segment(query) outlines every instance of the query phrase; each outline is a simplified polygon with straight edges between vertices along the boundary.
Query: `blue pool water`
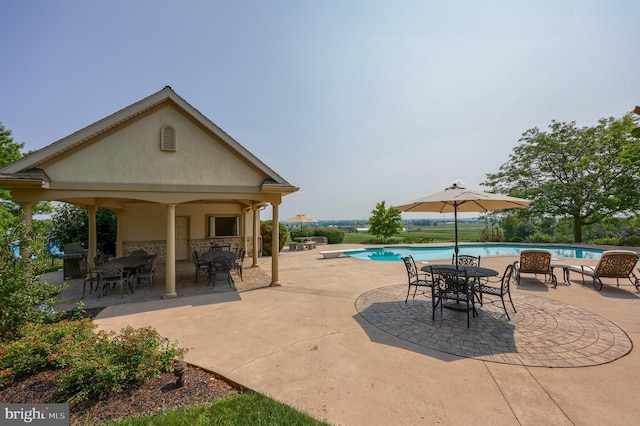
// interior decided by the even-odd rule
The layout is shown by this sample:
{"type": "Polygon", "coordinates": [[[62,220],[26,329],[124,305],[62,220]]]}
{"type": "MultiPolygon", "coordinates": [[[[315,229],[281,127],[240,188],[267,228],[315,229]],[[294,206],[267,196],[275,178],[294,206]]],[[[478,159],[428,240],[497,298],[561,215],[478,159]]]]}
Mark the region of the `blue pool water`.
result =
{"type": "MultiPolygon", "coordinates": [[[[509,244],[481,244],[477,245],[459,245],[459,255],[485,256],[519,256],[522,249],[544,249],[549,251],[554,258],[586,259],[599,259],[603,250],[563,246],[552,246],[548,245],[540,246],[509,244]]],[[[450,246],[430,247],[410,247],[404,246],[367,249],[363,251],[346,252],[345,255],[360,259],[380,261],[400,261],[402,257],[410,255],[417,261],[424,261],[446,259],[451,259],[454,252],[454,245],[450,246]]]]}

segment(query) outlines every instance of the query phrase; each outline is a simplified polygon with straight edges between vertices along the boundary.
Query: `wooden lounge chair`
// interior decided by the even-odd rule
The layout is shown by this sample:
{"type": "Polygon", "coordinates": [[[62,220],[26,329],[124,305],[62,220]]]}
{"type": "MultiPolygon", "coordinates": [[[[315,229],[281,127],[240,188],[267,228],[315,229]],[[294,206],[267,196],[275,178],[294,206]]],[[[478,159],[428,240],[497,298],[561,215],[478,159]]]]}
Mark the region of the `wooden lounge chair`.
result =
{"type": "Polygon", "coordinates": [[[602,278],[615,278],[619,288],[619,278],[627,278],[639,293],[640,291],[640,280],[634,273],[634,269],[638,261],[638,253],[628,250],[610,250],[604,251],[598,263],[595,267],[582,265],[577,266],[573,265],[566,266],[567,269],[573,271],[581,273],[583,286],[585,283],[585,276],[593,277],[593,287],[600,291],[603,285],[602,278]]]}
{"type": "Polygon", "coordinates": [[[550,267],[551,261],[551,255],[549,251],[541,249],[523,249],[520,254],[520,260],[514,263],[516,284],[520,286],[520,278],[522,273],[526,273],[541,274],[545,275],[545,282],[547,282],[547,276],[549,276],[554,288],[557,288],[557,280],[550,267]]]}

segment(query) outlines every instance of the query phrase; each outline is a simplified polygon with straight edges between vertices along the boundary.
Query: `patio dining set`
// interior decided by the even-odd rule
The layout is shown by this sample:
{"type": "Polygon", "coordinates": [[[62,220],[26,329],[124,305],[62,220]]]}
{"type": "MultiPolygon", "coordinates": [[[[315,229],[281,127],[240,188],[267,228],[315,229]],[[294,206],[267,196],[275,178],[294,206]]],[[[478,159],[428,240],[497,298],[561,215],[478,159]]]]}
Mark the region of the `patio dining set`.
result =
{"type": "Polygon", "coordinates": [[[602,291],[604,278],[614,278],[618,287],[621,279],[628,279],[638,292],[640,292],[640,280],[634,271],[638,262],[638,253],[628,250],[614,250],[604,251],[596,266],[576,265],[553,263],[550,252],[542,249],[526,249],[521,251],[519,260],[507,266],[501,277],[498,271],[480,266],[480,256],[454,255],[451,264],[428,264],[418,269],[412,256],[403,257],[408,276],[408,287],[405,304],[408,300],[412,287],[414,299],[419,288],[423,288],[422,293],[426,295],[429,289],[432,301],[432,320],[435,321],[436,307],[440,307],[440,312],[445,308],[454,309],[466,312],[468,328],[471,323],[471,317],[477,316],[476,302],[482,307],[484,295],[500,297],[507,321],[511,319],[505,301],[505,297],[509,298],[513,312],[517,312],[511,296],[510,283],[513,278],[519,286],[522,274],[544,275],[544,283],[550,283],[555,289],[558,282],[554,272],[562,269],[564,283],[569,284],[570,272],[580,272],[583,286],[586,282],[586,277],[591,277],[595,290],[602,291]]]}
{"type": "Polygon", "coordinates": [[[195,276],[194,281],[197,281],[201,270],[207,273],[208,285],[215,286],[216,281],[220,278],[226,281],[230,288],[234,282],[232,274],[236,275],[242,280],[243,263],[246,252],[244,249],[232,249],[230,245],[213,245],[206,251],[199,254],[195,248],[192,251],[192,257],[195,268],[195,276]]]}
{"type": "Polygon", "coordinates": [[[83,289],[82,298],[84,298],[87,285],[89,285],[89,292],[98,291],[98,297],[107,295],[110,289],[114,289],[119,286],[121,298],[125,292],[134,293],[134,288],[139,288],[146,279],[150,287],[154,287],[158,258],[157,254],[150,254],[143,250],[136,250],[126,256],[110,259],[106,255],[99,253],[94,259],[95,267],[90,268],[88,261],[85,257],[80,262],[80,269],[83,280],[83,289]]]}

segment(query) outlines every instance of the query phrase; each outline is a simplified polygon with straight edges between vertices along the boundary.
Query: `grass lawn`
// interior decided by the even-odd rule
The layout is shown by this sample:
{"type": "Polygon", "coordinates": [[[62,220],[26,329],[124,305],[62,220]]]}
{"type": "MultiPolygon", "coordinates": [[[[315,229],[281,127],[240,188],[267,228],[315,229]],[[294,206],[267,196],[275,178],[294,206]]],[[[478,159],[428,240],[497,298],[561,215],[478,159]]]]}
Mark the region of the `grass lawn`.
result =
{"type": "MultiPolygon", "coordinates": [[[[413,226],[407,228],[406,232],[398,233],[391,237],[389,242],[402,242],[404,238],[420,239],[426,242],[453,242],[455,237],[455,229],[453,223],[445,223],[439,222],[437,226],[425,226],[421,227],[413,226]]],[[[467,242],[480,241],[481,233],[485,226],[483,223],[463,223],[458,223],[458,242],[469,241],[467,242]]],[[[368,233],[346,233],[343,243],[358,244],[375,238],[376,237],[368,233]]]]}
{"type": "Polygon", "coordinates": [[[235,395],[210,403],[183,409],[165,411],[156,415],[130,419],[109,423],[112,426],[133,426],[152,425],[165,426],[182,425],[186,426],[195,425],[302,425],[328,425],[328,423],[318,421],[301,412],[258,393],[249,392],[235,395]]]}

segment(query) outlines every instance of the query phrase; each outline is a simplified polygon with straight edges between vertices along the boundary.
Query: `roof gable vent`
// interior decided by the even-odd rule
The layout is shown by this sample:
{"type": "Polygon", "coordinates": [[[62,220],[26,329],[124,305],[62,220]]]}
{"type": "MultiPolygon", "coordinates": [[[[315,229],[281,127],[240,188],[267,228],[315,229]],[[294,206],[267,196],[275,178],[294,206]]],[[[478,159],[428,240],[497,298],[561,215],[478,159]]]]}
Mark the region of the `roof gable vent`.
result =
{"type": "Polygon", "coordinates": [[[161,150],[165,151],[169,151],[176,152],[176,133],[175,129],[171,126],[164,126],[161,131],[161,150]]]}

